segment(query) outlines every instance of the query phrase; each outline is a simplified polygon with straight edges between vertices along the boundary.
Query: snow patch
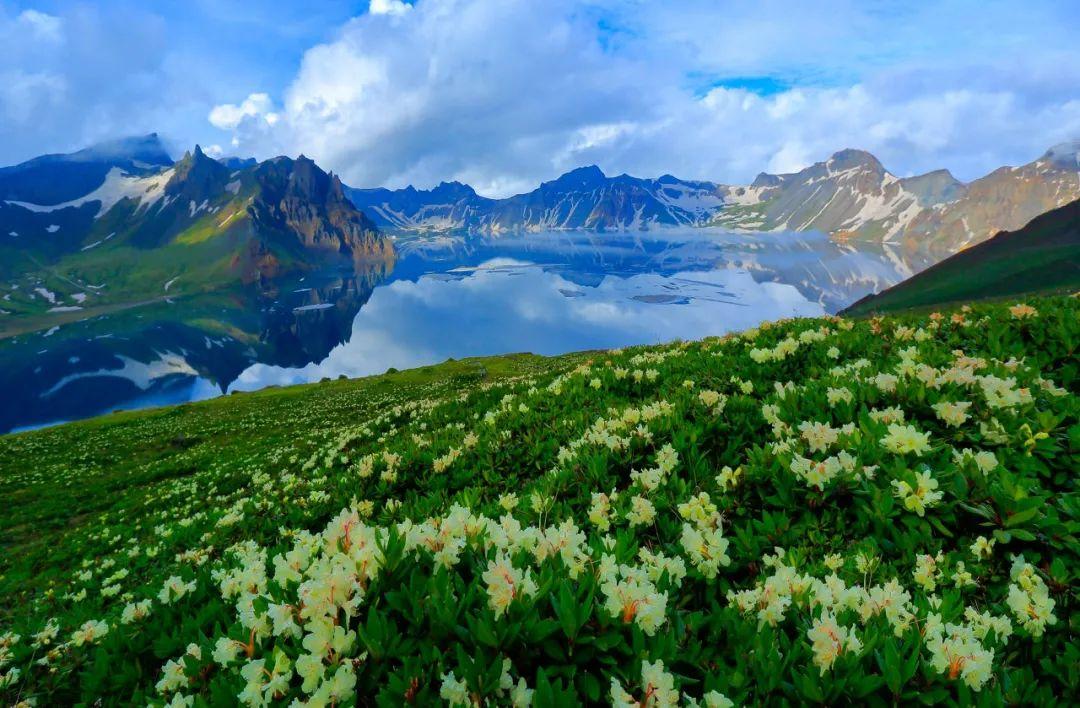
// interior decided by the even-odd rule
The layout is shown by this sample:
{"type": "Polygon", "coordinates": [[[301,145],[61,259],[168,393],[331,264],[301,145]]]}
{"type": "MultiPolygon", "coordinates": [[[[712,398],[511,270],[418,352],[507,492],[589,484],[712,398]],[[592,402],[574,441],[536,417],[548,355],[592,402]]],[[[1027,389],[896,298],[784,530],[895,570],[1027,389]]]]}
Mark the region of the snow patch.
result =
{"type": "Polygon", "coordinates": [[[104,182],[98,188],[86,195],[70,201],[54,205],[42,205],[11,200],[5,202],[35,212],[51,212],[68,208],[76,208],[91,202],[99,202],[100,206],[95,218],[99,218],[121,200],[127,198],[134,199],[140,203],[140,208],[148,208],[163,197],[165,187],[175,171],[171,168],[154,175],[143,177],[129,175],[118,167],[113,167],[107,174],[104,182]]]}

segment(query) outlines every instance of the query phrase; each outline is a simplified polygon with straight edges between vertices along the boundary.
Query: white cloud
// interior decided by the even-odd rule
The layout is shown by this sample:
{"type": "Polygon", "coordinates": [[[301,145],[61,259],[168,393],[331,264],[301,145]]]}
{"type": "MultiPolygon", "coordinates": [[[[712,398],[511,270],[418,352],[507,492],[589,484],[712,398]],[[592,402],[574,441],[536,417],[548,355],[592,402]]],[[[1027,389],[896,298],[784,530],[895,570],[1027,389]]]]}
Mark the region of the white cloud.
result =
{"type": "Polygon", "coordinates": [[[13,124],[21,124],[29,122],[34,116],[45,110],[55,109],[60,107],[67,88],[67,83],[61,75],[48,72],[25,72],[17,70],[0,72],[0,114],[13,124]]]}
{"type": "Polygon", "coordinates": [[[232,137],[213,127],[206,119],[214,105],[242,102],[245,96],[263,91],[278,97],[304,51],[347,18],[356,5],[345,0],[328,0],[316,4],[270,3],[257,0],[199,1],[184,3],[95,0],[91,2],[0,2],[0,164],[9,164],[49,152],[67,152],[110,138],[155,132],[175,141],[172,152],[180,154],[197,142],[227,144],[232,137]]]}
{"type": "MultiPolygon", "coordinates": [[[[496,0],[420,0],[389,23],[367,14],[349,21],[331,42],[309,48],[283,98],[279,121],[272,125],[245,118],[273,112],[269,104],[246,112],[247,101],[218,116],[215,126],[234,125],[239,152],[261,155],[305,152],[356,186],[429,186],[443,179],[459,179],[492,196],[523,190],[576,166],[596,162],[608,173],[661,174],[735,182],[751,180],[758,170],[791,171],[847,146],[868,149],[899,175],[945,167],[968,179],[1005,163],[1031,160],[1052,143],[1080,133],[1080,114],[1074,86],[1080,85],[1080,51],[1061,39],[1052,8],[1041,26],[1029,12],[1007,44],[940,33],[921,10],[874,14],[843,0],[792,16],[790,7],[765,2],[760,9],[728,12],[706,2],[691,0],[677,13],[652,4],[561,0],[507,3],[496,0]],[[723,76],[786,74],[794,86],[769,95],[721,85],[723,76]],[[866,36],[889,28],[880,57],[866,36]],[[860,67],[860,76],[842,77],[845,67],[860,67]]],[[[974,34],[1003,22],[1000,7],[968,18],[974,34]]],[[[372,2],[372,13],[391,12],[393,3],[372,2]]]]}
{"type": "Polygon", "coordinates": [[[18,23],[30,30],[37,39],[53,42],[63,41],[63,24],[61,18],[32,9],[26,9],[18,17],[18,23]]]}
{"type": "Polygon", "coordinates": [[[392,15],[399,16],[404,14],[410,10],[411,6],[401,0],[371,0],[369,6],[369,12],[374,15],[392,15]]]}
{"type": "Polygon", "coordinates": [[[762,0],[753,4],[682,0],[678,4],[614,0],[375,0],[361,16],[343,22],[356,3],[334,0],[314,11],[252,0],[191,4],[180,12],[167,3],[138,8],[122,0],[59,4],[53,15],[0,2],[0,163],[77,147],[120,134],[156,131],[176,138],[180,152],[196,142],[226,146],[230,152],[263,157],[304,152],[357,186],[430,186],[444,179],[459,179],[490,195],[524,190],[575,166],[596,162],[608,173],[661,174],[734,182],[749,181],[760,170],[791,170],[846,146],[868,148],[899,175],[947,166],[963,179],[1031,159],[1051,144],[1080,135],[1080,46],[1074,41],[1080,6],[1053,0],[1006,3],[948,0],[938,3],[762,0]]]}
{"type": "Polygon", "coordinates": [[[278,121],[278,114],[272,110],[273,106],[271,99],[267,93],[252,93],[240,105],[232,104],[223,104],[215,106],[208,115],[209,122],[216,127],[223,130],[234,130],[247,118],[257,118],[271,126],[278,121]]]}

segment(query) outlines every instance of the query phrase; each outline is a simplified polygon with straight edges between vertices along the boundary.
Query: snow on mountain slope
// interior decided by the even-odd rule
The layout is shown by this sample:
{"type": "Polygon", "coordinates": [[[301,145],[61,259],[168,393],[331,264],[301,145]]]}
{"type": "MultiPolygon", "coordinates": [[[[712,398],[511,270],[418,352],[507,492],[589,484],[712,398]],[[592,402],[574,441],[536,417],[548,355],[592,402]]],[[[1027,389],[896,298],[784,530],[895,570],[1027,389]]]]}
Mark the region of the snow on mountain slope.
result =
{"type": "Polygon", "coordinates": [[[597,230],[635,230],[667,225],[704,225],[725,202],[718,186],[707,182],[688,182],[666,175],[658,179],[641,179],[625,175],[608,177],[594,165],[573,170],[529,192],[502,199],[489,199],[476,194],[469,186],[456,183],[444,183],[431,190],[349,189],[349,196],[356,206],[366,212],[383,228],[407,231],[468,231],[478,233],[500,233],[523,231],[588,229],[597,230]]]}
{"type": "Polygon", "coordinates": [[[100,206],[95,216],[98,219],[123,199],[132,199],[139,202],[139,209],[146,208],[154,204],[164,196],[165,187],[173,176],[174,170],[169,168],[148,176],[131,175],[118,167],[112,167],[106,175],[105,180],[97,189],[80,197],[62,203],[51,205],[42,205],[16,200],[5,200],[5,203],[23,208],[33,212],[42,213],[52,212],[68,208],[77,208],[92,202],[99,202],[100,206]]]}
{"type": "Polygon", "coordinates": [[[728,187],[723,190],[728,205],[712,218],[713,225],[752,230],[823,231],[840,240],[871,241],[900,245],[906,253],[919,252],[940,257],[986,239],[1001,230],[1016,229],[1034,217],[1080,197],[1080,140],[1055,146],[1034,162],[1015,168],[1001,168],[967,185],[957,180],[946,169],[901,179],[888,172],[870,153],[848,149],[796,173],[780,175],[761,174],[749,187],[728,187]]]}

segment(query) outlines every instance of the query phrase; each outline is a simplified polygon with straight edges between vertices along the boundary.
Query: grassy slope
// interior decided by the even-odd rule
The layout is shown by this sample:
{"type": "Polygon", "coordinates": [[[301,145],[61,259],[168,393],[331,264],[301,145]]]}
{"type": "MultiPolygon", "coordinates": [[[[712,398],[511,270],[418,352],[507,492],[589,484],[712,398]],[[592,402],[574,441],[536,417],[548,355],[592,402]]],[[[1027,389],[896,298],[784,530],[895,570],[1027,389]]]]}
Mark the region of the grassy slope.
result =
{"type": "Polygon", "coordinates": [[[1014,296],[1018,294],[1080,288],[1080,200],[1037,217],[1019,231],[1001,233],[986,241],[956,254],[899,284],[880,293],[863,299],[848,308],[845,314],[856,315],[883,313],[977,299],[1014,296]]]}
{"type": "Polygon", "coordinates": [[[71,568],[40,563],[54,553],[57,541],[105,511],[126,508],[154,494],[158,486],[192,474],[217,462],[256,458],[269,448],[284,445],[301,447],[357,420],[375,415],[372,404],[390,391],[403,397],[479,379],[496,379],[561,368],[579,360],[585,355],[576,354],[553,360],[529,355],[509,355],[457,361],[373,377],[267,389],[170,407],[116,413],[29,433],[0,436],[0,507],[10,510],[0,516],[0,595],[11,598],[10,592],[24,590],[71,568]],[[309,426],[316,419],[322,429],[309,426]]]}
{"type": "MultiPolygon", "coordinates": [[[[80,320],[170,296],[206,292],[233,285],[239,280],[231,261],[243,237],[239,230],[227,229],[215,234],[215,238],[202,238],[191,241],[177,241],[155,249],[135,248],[117,237],[89,251],[70,254],[55,263],[40,263],[20,275],[16,282],[22,285],[6,305],[13,314],[0,319],[0,338],[80,320]],[[60,304],[71,305],[70,294],[80,292],[88,294],[80,310],[69,312],[47,312],[51,305],[40,298],[28,300],[25,295],[33,288],[28,284],[35,281],[56,293],[60,304]],[[164,285],[175,278],[175,282],[166,294],[164,285]],[[105,287],[92,288],[86,284],[105,287]]],[[[184,238],[188,232],[206,232],[205,219],[180,234],[184,238]]]]}
{"type": "MultiPolygon", "coordinates": [[[[234,195],[228,192],[209,207],[219,211],[202,213],[164,243],[150,249],[136,244],[138,233],[155,230],[153,223],[139,217],[138,205],[126,200],[95,223],[83,242],[99,244],[87,250],[77,250],[54,261],[22,253],[21,268],[0,269],[0,274],[8,273],[10,279],[3,291],[15,283],[20,286],[7,301],[0,301],[0,308],[11,313],[0,318],[0,339],[78,321],[172,297],[211,292],[235,286],[241,282],[242,260],[253,231],[246,209],[255,191],[250,185],[234,195]],[[56,292],[59,305],[73,305],[72,293],[88,294],[77,311],[48,312],[52,304],[39,297],[28,297],[37,284],[56,292]],[[172,281],[167,294],[163,286],[172,281]]],[[[296,269],[302,261],[302,252],[271,244],[270,248],[282,272],[296,269]]],[[[6,250],[0,245],[0,258],[9,257],[6,250]]]]}
{"type": "MultiPolygon", "coordinates": [[[[100,646],[61,651],[55,674],[36,673],[30,690],[48,705],[102,697],[112,703],[153,700],[162,665],[194,641],[203,646],[203,665],[190,684],[210,704],[228,703],[244,688],[235,671],[215,668],[208,658],[216,636],[245,634],[209,574],[230,544],[249,539],[280,553],[292,544],[283,528],[320,530],[353,498],[375,502],[372,523],[445,514],[452,501],[496,517],[501,493],[539,491],[555,500],[551,519],[572,517],[592,535],[585,517],[591,490],[627,489],[628,471],[652,465],[651,448],[670,441],[680,458],[669,487],[653,496],[663,519],[676,518],[675,502],[705,488],[724,512],[732,562],[710,586],[692,569],[682,589],[670,588],[669,620],[655,637],[605,618],[591,573],[570,585],[550,563],[537,570],[539,598],[491,625],[485,592],[466,589],[485,567],[463,560],[463,578],[428,573],[430,556],[390,571],[373,586],[362,642],[370,658],[359,666],[359,703],[394,702],[418,676],[418,703],[436,703],[440,673],[452,669],[476,682],[495,680],[504,654],[538,692],[537,706],[568,703],[547,681],[593,701],[606,694],[610,676],[631,687],[640,658],[662,658],[692,696],[714,687],[739,701],[946,700],[970,701],[972,693],[934,670],[912,635],[901,643],[875,623],[858,628],[867,649],[860,659],[846,657],[820,679],[807,649],[806,625],[762,631],[752,618],[744,622],[723,597],[727,589],[748,587],[768,574],[760,558],[779,544],[815,573],[825,552],[847,554],[846,580],[866,579],[851,563],[857,549],[882,554],[878,581],[895,576],[910,588],[912,554],[941,548],[965,560],[985,586],[960,599],[942,579],[947,621],[969,603],[1004,613],[1000,592],[1008,582],[1008,553],[1023,552],[1051,579],[1060,624],[1038,643],[1021,634],[998,654],[990,696],[1012,701],[1046,700],[1080,689],[1066,668],[1078,659],[1067,639],[1077,627],[1075,466],[1080,450],[1077,399],[1039,393],[1036,407],[1002,417],[1015,440],[1004,446],[989,445],[973,423],[958,431],[937,422],[927,406],[940,394],[917,387],[895,398],[859,385],[855,404],[825,404],[825,387],[851,385],[850,374],[828,373],[836,365],[864,359],[891,370],[901,349],[916,345],[902,329],[907,320],[855,324],[851,333],[834,333],[781,362],[755,362],[749,351],[829,323],[806,320],[764,329],[759,338],[549,358],[522,356],[465,361],[372,378],[264,391],[171,408],[121,414],[0,439],[0,595],[5,597],[0,634],[10,625],[28,638],[48,615],[61,619],[61,642],[84,620],[106,617],[112,629],[100,646]],[[856,421],[865,441],[852,448],[864,464],[880,464],[878,482],[843,483],[819,493],[796,481],[765,452],[772,433],[760,414],[762,402],[777,402],[786,420],[856,421]],[[893,502],[888,480],[905,473],[904,461],[883,455],[877,442],[885,426],[866,417],[866,409],[899,403],[934,442],[926,461],[949,494],[948,501],[922,519],[893,502]],[[550,475],[559,447],[579,439],[599,416],[660,400],[674,403],[676,416],[649,425],[658,438],[642,450],[584,452],[568,473],[550,475]],[[174,605],[153,604],[153,617],[145,625],[121,626],[116,619],[127,598],[100,596],[97,584],[120,567],[132,573],[121,585],[136,598],[153,598],[170,574],[197,580],[197,590],[174,605]],[[985,484],[952,466],[950,445],[994,448],[1002,467],[985,484]],[[398,480],[386,482],[357,473],[356,461],[385,449],[403,456],[398,480]],[[431,466],[469,431],[479,432],[480,443],[447,471],[433,474],[431,466]],[[992,563],[973,562],[966,549],[975,533],[993,535],[1001,544],[992,563]],[[719,492],[712,480],[723,465],[744,466],[744,480],[733,494],[719,492]],[[707,387],[730,396],[722,416],[703,409],[696,392],[707,387]],[[655,381],[616,378],[618,367],[659,370],[655,381]],[[555,396],[547,388],[555,377],[588,360],[595,366],[569,377],[555,396]],[[793,381],[805,388],[786,403],[774,392],[772,381],[793,381]],[[896,651],[906,658],[896,690],[884,689],[896,651]],[[175,555],[209,546],[210,563],[201,567],[175,555]],[[400,638],[381,645],[379,621],[397,623],[400,638]],[[579,632],[562,609],[573,604],[586,614],[579,632]],[[1050,433],[1026,452],[1031,429],[1050,433]],[[245,511],[239,522],[222,521],[236,504],[245,511]],[[419,587],[420,608],[399,605],[419,587]],[[753,392],[742,392],[732,376],[754,382],[753,392]],[[496,426],[483,423],[487,411],[498,411],[496,426]],[[91,587],[85,601],[65,596],[91,587]],[[825,353],[834,344],[841,350],[838,361],[825,353]]],[[[1000,306],[974,308],[966,326],[951,323],[919,347],[928,362],[946,367],[954,350],[1004,360],[1016,357],[1075,393],[1078,302],[1034,301],[1042,316],[1030,324],[1015,320],[1000,306]]],[[[663,521],[636,534],[617,521],[619,562],[635,562],[637,544],[678,557],[678,523],[663,521]]],[[[525,502],[516,514],[525,523],[538,523],[525,502]]]]}

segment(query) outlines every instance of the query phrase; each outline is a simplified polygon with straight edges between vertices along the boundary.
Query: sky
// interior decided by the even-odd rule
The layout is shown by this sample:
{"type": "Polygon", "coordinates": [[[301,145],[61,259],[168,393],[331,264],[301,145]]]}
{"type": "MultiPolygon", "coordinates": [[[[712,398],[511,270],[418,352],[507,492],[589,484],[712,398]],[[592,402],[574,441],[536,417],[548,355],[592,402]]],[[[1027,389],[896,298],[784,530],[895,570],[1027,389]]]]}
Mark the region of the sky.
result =
{"type": "Polygon", "coordinates": [[[459,180],[492,197],[521,192],[577,166],[597,163],[605,172],[748,183],[759,172],[792,172],[848,147],[867,149],[900,177],[945,167],[967,181],[1001,166],[1028,163],[1054,144],[1080,137],[1080,3],[1075,0],[943,0],[939,2],[648,0],[322,0],[315,4],[265,0],[127,0],[0,2],[0,164],[12,164],[43,153],[74,150],[104,139],[157,131],[177,156],[197,142],[213,154],[266,157],[304,153],[354,186],[431,187],[443,180],[459,180]]]}

